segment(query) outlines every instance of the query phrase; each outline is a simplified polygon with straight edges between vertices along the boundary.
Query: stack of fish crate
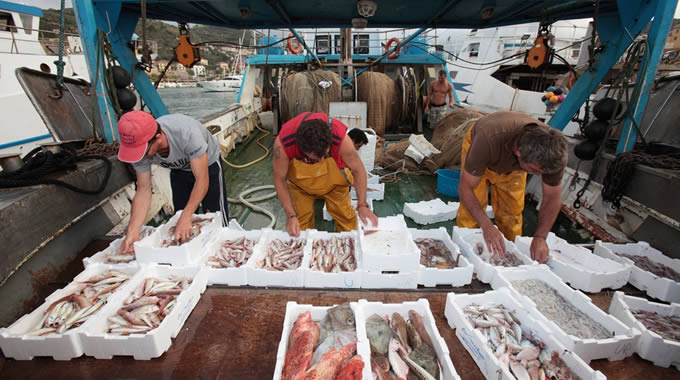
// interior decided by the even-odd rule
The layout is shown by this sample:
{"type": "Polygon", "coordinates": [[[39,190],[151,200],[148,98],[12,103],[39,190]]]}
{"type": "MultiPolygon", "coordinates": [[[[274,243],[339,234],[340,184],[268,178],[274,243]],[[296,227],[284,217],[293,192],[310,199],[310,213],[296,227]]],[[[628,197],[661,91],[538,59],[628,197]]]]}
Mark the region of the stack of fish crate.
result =
{"type": "Polygon", "coordinates": [[[568,371],[576,378],[587,380],[603,380],[607,378],[600,372],[593,370],[578,356],[566,349],[540,321],[535,318],[535,313],[525,308],[507,287],[497,290],[475,295],[448,293],[445,309],[445,315],[451,328],[455,328],[459,340],[470,354],[484,376],[488,379],[498,379],[509,380],[529,377],[530,371],[543,372],[546,378],[559,378],[568,371]],[[511,333],[499,323],[488,322],[495,319],[492,315],[504,319],[506,323],[519,327],[514,335],[521,335],[516,343],[507,343],[503,335],[511,333]],[[490,320],[479,314],[479,307],[490,311],[490,320]],[[538,360],[533,369],[523,367],[524,362],[528,364],[533,360],[538,360]],[[494,351],[491,347],[492,342],[497,347],[494,351]],[[532,338],[531,343],[521,341],[532,338]],[[488,328],[491,333],[483,333],[488,328]],[[538,346],[539,350],[530,346],[538,346]],[[468,308],[472,309],[467,313],[468,308]]]}
{"type": "MultiPolygon", "coordinates": [[[[87,354],[82,341],[83,332],[91,328],[94,319],[103,314],[107,305],[121,300],[123,294],[131,289],[136,278],[140,276],[143,271],[138,265],[117,266],[98,264],[92,264],[74,278],[72,282],[62,289],[56,291],[46,298],[44,303],[32,312],[23,316],[7,328],[0,329],[0,346],[5,357],[21,360],[30,360],[34,357],[43,356],[51,357],[57,360],[69,360],[87,354]],[[92,281],[98,277],[102,278],[110,271],[123,274],[128,277],[126,281],[116,288],[100,306],[97,301],[93,305],[97,310],[80,326],[68,329],[60,334],[58,331],[50,332],[43,326],[50,325],[56,326],[70,323],[69,318],[78,318],[78,312],[57,311],[58,305],[68,297],[80,293],[84,283],[92,281]]],[[[107,282],[107,278],[99,281],[107,282]]],[[[74,299],[72,302],[79,302],[74,299]]]]}
{"type": "Polygon", "coordinates": [[[448,268],[430,267],[426,266],[423,260],[423,253],[421,252],[418,274],[418,284],[428,287],[434,287],[438,285],[462,286],[471,284],[474,267],[462,254],[459,248],[451,239],[445,228],[441,227],[436,229],[408,229],[415,243],[420,239],[431,239],[442,242],[448,252],[442,252],[443,256],[448,256],[449,262],[455,263],[455,266],[448,268]]]}
{"type": "MultiPolygon", "coordinates": [[[[505,267],[493,265],[487,261],[491,258],[491,253],[486,246],[481,229],[473,229],[453,227],[452,236],[453,242],[457,244],[461,249],[466,258],[474,265],[476,275],[479,280],[485,283],[491,283],[496,275],[498,269],[505,267]],[[480,255],[479,249],[483,251],[480,255]]],[[[506,252],[515,256],[521,263],[517,268],[521,268],[527,266],[534,266],[539,264],[530,258],[531,257],[519,251],[512,242],[505,240],[506,248],[506,252]]]]}
{"type": "MultiPolygon", "coordinates": [[[[632,268],[631,265],[625,264],[593,254],[590,250],[570,244],[550,231],[545,241],[551,250],[547,266],[564,281],[577,289],[592,293],[600,292],[603,288],[618,289],[627,283],[632,268]]],[[[526,255],[530,255],[531,237],[518,237],[514,240],[517,248],[526,255]]]]}
{"type": "Polygon", "coordinates": [[[414,242],[406,225],[403,215],[380,218],[377,230],[363,230],[359,236],[361,248],[363,255],[362,261],[364,270],[362,287],[372,289],[384,289],[388,288],[403,289],[413,289],[417,288],[420,255],[420,251],[414,242]]]}
{"type": "Polygon", "coordinates": [[[651,361],[658,366],[665,367],[674,366],[680,371],[680,304],[674,303],[669,305],[651,302],[639,297],[628,296],[618,290],[612,299],[609,310],[610,314],[614,316],[630,327],[641,331],[641,335],[635,346],[635,351],[641,358],[651,361]],[[657,323],[643,323],[641,315],[637,316],[636,314],[647,314],[655,319],[657,323]],[[668,334],[674,334],[673,338],[668,334]]]}
{"type": "Polygon", "coordinates": [[[571,288],[544,266],[521,268],[510,268],[499,270],[491,285],[493,289],[508,288],[516,299],[541,323],[569,350],[577,354],[586,362],[597,359],[620,360],[633,354],[635,344],[641,333],[625,325],[593,304],[590,298],[579,291],[571,288]],[[557,299],[567,303],[563,305],[557,304],[557,299]],[[556,322],[551,318],[562,318],[556,322]],[[531,295],[527,295],[527,291],[531,291],[531,295]]]}
{"type": "Polygon", "coordinates": [[[680,302],[680,260],[666,256],[662,252],[651,247],[645,242],[623,244],[605,243],[598,241],[595,246],[594,253],[605,258],[611,259],[632,267],[628,281],[632,285],[645,292],[650,296],[666,302],[680,302]],[[641,261],[639,266],[631,258],[641,261]]]}
{"type": "Polygon", "coordinates": [[[160,264],[167,264],[175,266],[186,266],[197,265],[211,242],[213,236],[213,232],[220,229],[222,222],[221,212],[198,215],[193,215],[193,218],[200,218],[205,220],[200,229],[200,233],[192,239],[185,243],[171,246],[163,246],[170,241],[175,239],[171,232],[176,225],[181,215],[181,211],[173,216],[167,223],[157,228],[155,232],[149,236],[135,243],[134,245],[137,261],[141,264],[155,263],[160,264]]]}

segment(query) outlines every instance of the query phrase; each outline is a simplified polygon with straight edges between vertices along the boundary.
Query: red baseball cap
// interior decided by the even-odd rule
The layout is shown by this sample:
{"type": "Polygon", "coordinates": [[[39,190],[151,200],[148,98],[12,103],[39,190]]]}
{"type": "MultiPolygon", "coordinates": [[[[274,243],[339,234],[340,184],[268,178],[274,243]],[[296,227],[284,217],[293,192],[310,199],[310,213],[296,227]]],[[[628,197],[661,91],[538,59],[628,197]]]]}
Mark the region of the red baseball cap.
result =
{"type": "Polygon", "coordinates": [[[118,155],[119,160],[123,162],[132,163],[139,161],[143,158],[146,152],[148,143],[154,136],[157,130],[157,122],[151,114],[141,111],[136,110],[124,114],[119,120],[117,125],[120,141],[120,145],[118,155]]]}

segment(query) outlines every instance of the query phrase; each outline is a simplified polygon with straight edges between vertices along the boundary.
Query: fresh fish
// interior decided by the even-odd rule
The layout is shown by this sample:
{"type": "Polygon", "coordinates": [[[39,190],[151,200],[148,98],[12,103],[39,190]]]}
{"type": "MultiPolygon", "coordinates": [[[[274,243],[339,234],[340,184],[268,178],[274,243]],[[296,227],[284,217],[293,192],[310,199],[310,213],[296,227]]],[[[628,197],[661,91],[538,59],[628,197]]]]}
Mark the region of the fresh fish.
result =
{"type": "Polygon", "coordinates": [[[409,368],[407,364],[403,360],[400,356],[398,352],[401,346],[397,339],[392,338],[390,341],[389,346],[388,358],[389,360],[391,370],[400,378],[406,378],[409,373],[409,368]]]}
{"type": "Polygon", "coordinates": [[[680,342],[680,316],[664,316],[654,312],[642,310],[630,310],[636,319],[642,323],[646,328],[661,336],[662,338],[678,342],[680,342]]]}
{"type": "Polygon", "coordinates": [[[176,226],[169,227],[168,232],[166,236],[161,243],[161,247],[166,248],[166,247],[177,246],[187,243],[192,240],[201,233],[201,229],[207,224],[213,220],[209,218],[205,218],[197,216],[193,216],[191,221],[192,225],[191,235],[187,240],[179,241],[175,240],[175,234],[176,226]]]}
{"type": "Polygon", "coordinates": [[[245,264],[252,255],[254,247],[256,243],[254,240],[241,237],[236,239],[230,240],[223,242],[217,253],[216,253],[208,259],[208,263],[211,267],[218,268],[238,268],[245,264]]]}
{"type": "Polygon", "coordinates": [[[451,253],[442,240],[430,238],[419,238],[414,240],[421,252],[420,259],[420,264],[429,267],[443,269],[455,268],[457,265],[458,257],[454,258],[451,253]]]}
{"type": "Polygon", "coordinates": [[[357,266],[355,256],[354,241],[350,236],[340,238],[332,237],[331,239],[321,240],[316,240],[312,242],[312,255],[309,266],[311,270],[315,271],[334,272],[348,272],[356,270],[357,266]]]}
{"type": "Polygon", "coordinates": [[[432,348],[434,347],[430,338],[426,330],[422,317],[414,310],[410,310],[408,313],[409,317],[409,322],[414,326],[420,337],[423,342],[427,344],[432,348]]]}
{"type": "Polygon", "coordinates": [[[336,378],[336,380],[362,380],[362,372],[365,365],[360,355],[356,355],[351,358],[347,362],[340,372],[336,378]]]}
{"type": "Polygon", "coordinates": [[[313,366],[308,371],[298,373],[294,378],[294,380],[315,380],[336,379],[343,367],[343,363],[352,356],[356,351],[356,341],[343,347],[339,350],[332,349],[323,356],[320,362],[313,366]]]}
{"type": "Polygon", "coordinates": [[[265,249],[264,257],[259,260],[255,265],[260,268],[274,271],[293,270],[297,269],[300,267],[304,253],[303,250],[306,243],[305,239],[292,239],[285,241],[274,239],[269,243],[265,249]]]}
{"type": "Polygon", "coordinates": [[[392,330],[394,335],[402,346],[406,348],[410,353],[411,348],[408,344],[408,340],[407,323],[404,319],[400,314],[395,312],[392,316],[392,330]]]}
{"type": "Polygon", "coordinates": [[[420,336],[413,325],[409,323],[408,325],[407,323],[407,331],[408,343],[411,349],[414,349],[419,346],[422,345],[422,340],[420,336]]]}
{"type": "Polygon", "coordinates": [[[282,380],[290,380],[295,379],[298,374],[304,374],[310,364],[314,347],[317,343],[319,338],[319,327],[312,320],[311,313],[308,311],[299,315],[291,331],[289,338],[282,376],[282,380]]]}
{"type": "Polygon", "coordinates": [[[366,333],[370,343],[372,351],[382,355],[387,355],[389,343],[392,336],[392,331],[387,322],[380,316],[376,314],[374,314],[366,320],[366,333]]]}
{"type": "Polygon", "coordinates": [[[669,267],[663,264],[657,262],[651,261],[648,257],[644,256],[621,253],[616,252],[616,254],[623,257],[627,258],[633,261],[636,266],[644,270],[652,273],[658,276],[663,278],[667,278],[673,281],[680,282],[680,273],[669,267]]]}
{"type": "Polygon", "coordinates": [[[439,366],[436,353],[433,348],[426,344],[421,344],[421,345],[413,349],[413,351],[407,356],[420,367],[435,378],[439,378],[439,366]]]}

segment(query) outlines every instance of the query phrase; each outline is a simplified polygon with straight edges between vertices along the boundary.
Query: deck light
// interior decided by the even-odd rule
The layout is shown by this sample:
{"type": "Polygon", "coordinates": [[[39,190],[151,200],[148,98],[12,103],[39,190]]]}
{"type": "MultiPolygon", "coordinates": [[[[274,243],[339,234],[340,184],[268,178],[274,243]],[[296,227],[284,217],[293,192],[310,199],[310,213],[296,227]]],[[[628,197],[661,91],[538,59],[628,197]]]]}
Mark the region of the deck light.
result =
{"type": "Polygon", "coordinates": [[[480,15],[483,20],[487,20],[491,18],[493,16],[496,6],[496,1],[494,0],[484,0],[484,1],[481,6],[480,15]]]}
{"type": "Polygon", "coordinates": [[[360,17],[356,17],[358,18],[352,18],[352,28],[357,29],[363,29],[367,27],[368,21],[366,18],[360,17]]]}
{"type": "Polygon", "coordinates": [[[377,9],[377,5],[375,1],[369,0],[358,0],[357,5],[357,7],[359,15],[365,18],[372,17],[377,9]]]}

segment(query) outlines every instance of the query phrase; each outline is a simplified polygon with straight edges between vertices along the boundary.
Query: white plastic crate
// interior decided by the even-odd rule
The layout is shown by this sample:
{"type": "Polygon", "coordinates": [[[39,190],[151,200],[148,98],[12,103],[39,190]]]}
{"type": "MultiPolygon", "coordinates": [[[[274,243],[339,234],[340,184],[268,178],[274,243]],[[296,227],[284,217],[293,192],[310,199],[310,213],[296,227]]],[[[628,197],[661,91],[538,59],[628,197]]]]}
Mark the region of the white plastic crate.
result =
{"type": "MultiPolygon", "coordinates": [[[[277,380],[281,379],[290,334],[294,324],[300,314],[310,311],[313,321],[318,323],[325,317],[327,312],[332,306],[315,306],[303,304],[298,304],[289,300],[286,305],[286,312],[284,320],[281,338],[278,348],[277,355],[277,359],[273,379],[277,380]]],[[[364,362],[363,377],[364,380],[372,380],[370,362],[370,347],[367,341],[357,341],[357,354],[361,356],[364,362]]],[[[355,323],[358,322],[357,313],[358,304],[355,302],[350,302],[350,307],[355,313],[355,323]]]]}
{"type": "MultiPolygon", "coordinates": [[[[384,183],[374,183],[367,186],[366,198],[369,199],[379,201],[384,199],[385,185],[384,183]]],[[[357,199],[356,189],[352,186],[350,193],[352,199],[357,199]]]]}
{"type": "MultiPolygon", "coordinates": [[[[323,211],[323,219],[327,221],[331,221],[335,220],[333,218],[328,211],[325,203],[324,202],[323,211]]],[[[367,204],[369,209],[373,211],[373,200],[371,199],[367,199],[367,204]]],[[[358,202],[357,200],[351,200],[351,207],[355,209],[356,209],[358,202]]]]}
{"type": "Polygon", "coordinates": [[[362,288],[367,289],[416,289],[418,286],[418,272],[403,272],[395,273],[387,271],[385,272],[375,272],[363,271],[362,288]]]}
{"type": "Polygon", "coordinates": [[[650,296],[663,301],[680,303],[680,283],[667,278],[660,277],[654,274],[644,270],[635,265],[633,261],[613,253],[616,252],[634,255],[646,256],[652,261],[668,266],[678,272],[680,272],[680,260],[671,258],[665,255],[661,252],[651,247],[645,242],[623,244],[605,243],[597,241],[593,252],[597,255],[623,263],[632,266],[631,272],[628,281],[632,285],[645,292],[650,296]]]}
{"type": "MultiPolygon", "coordinates": [[[[474,265],[474,269],[478,279],[482,282],[491,284],[496,274],[497,268],[506,268],[504,267],[494,266],[481,259],[474,251],[472,245],[467,241],[475,236],[483,242],[483,237],[481,229],[474,229],[462,228],[453,226],[452,238],[453,242],[459,246],[462,252],[469,261],[474,265]]],[[[521,268],[527,266],[533,266],[538,265],[538,263],[517,249],[513,243],[504,239],[506,246],[506,251],[512,251],[524,264],[514,268],[521,268]]]]}
{"type": "Polygon", "coordinates": [[[666,316],[680,316],[680,304],[674,303],[670,305],[650,302],[645,299],[626,295],[622,291],[617,291],[612,299],[609,310],[609,313],[617,318],[630,327],[641,331],[641,335],[635,348],[635,352],[642,358],[651,361],[656,365],[662,367],[668,367],[672,365],[680,371],[680,342],[667,339],[648,329],[632,314],[631,310],[642,310],[654,312],[666,316]]]}
{"type": "Polygon", "coordinates": [[[403,214],[411,219],[415,222],[422,225],[432,224],[455,219],[458,208],[445,204],[439,197],[428,201],[424,201],[413,203],[404,203],[403,210],[403,214]]]}
{"type": "MultiPolygon", "coordinates": [[[[91,265],[94,264],[119,265],[123,266],[130,265],[137,265],[136,259],[126,263],[108,263],[105,258],[110,255],[117,255],[126,236],[123,237],[116,239],[111,242],[107,248],[97,253],[90,257],[83,258],[83,264],[86,268],[91,265]]],[[[154,232],[156,228],[151,226],[143,226],[141,230],[140,235],[142,239],[150,235],[154,232]]]]}
{"type": "Polygon", "coordinates": [[[223,228],[216,231],[206,253],[201,260],[202,264],[206,269],[207,285],[216,285],[243,286],[248,285],[247,276],[246,261],[241,267],[235,268],[213,268],[208,264],[208,260],[215,255],[225,241],[233,240],[242,237],[253,240],[257,242],[261,239],[263,232],[270,229],[261,230],[243,231],[223,228]]]}
{"type": "Polygon", "coordinates": [[[544,323],[547,329],[569,350],[573,351],[588,363],[592,360],[605,358],[611,361],[620,360],[633,354],[636,342],[640,335],[639,331],[630,328],[602,310],[592,303],[591,299],[579,291],[571,288],[545,266],[524,268],[511,268],[503,269],[498,272],[491,285],[495,290],[506,286],[512,291],[518,301],[534,315],[539,322],[544,323]],[[530,279],[540,280],[546,283],[571,304],[612,333],[612,337],[604,339],[584,339],[565,333],[559,326],[539,312],[534,301],[518,292],[512,285],[512,281],[530,279]]]}
{"type": "Polygon", "coordinates": [[[367,183],[368,185],[379,184],[380,182],[380,176],[369,172],[367,168],[367,183]]]}
{"type": "Polygon", "coordinates": [[[170,227],[175,226],[181,214],[181,211],[175,214],[167,223],[157,228],[153,234],[135,243],[134,245],[138,263],[143,264],[169,264],[175,266],[183,266],[196,265],[200,260],[208,246],[213,232],[222,226],[221,212],[206,214],[196,214],[195,217],[209,218],[212,220],[202,227],[200,234],[188,242],[181,245],[161,248],[162,240],[168,236],[170,227]]]}
{"type": "MultiPolygon", "coordinates": [[[[553,272],[573,287],[591,293],[600,292],[603,288],[618,289],[627,283],[632,267],[621,263],[595,255],[588,249],[572,245],[550,232],[546,238],[546,242],[550,249],[550,256],[547,264],[553,272]]],[[[532,237],[524,237],[518,236],[515,240],[516,247],[525,254],[530,256],[530,248],[532,237]]]]}
{"type": "Polygon", "coordinates": [[[376,231],[364,230],[360,233],[360,243],[363,254],[363,262],[365,271],[376,272],[389,271],[398,272],[417,273],[419,266],[419,262],[420,252],[411,237],[404,219],[403,215],[399,215],[380,218],[376,231]]]}
{"type": "Polygon", "coordinates": [[[337,233],[332,233],[320,231],[310,231],[307,238],[308,242],[305,248],[306,253],[300,270],[304,271],[304,286],[310,288],[360,288],[362,283],[363,273],[361,266],[362,255],[357,231],[352,231],[337,233]],[[315,240],[325,240],[330,239],[334,236],[338,238],[350,237],[354,240],[355,256],[355,261],[357,264],[357,269],[352,272],[327,273],[310,269],[312,254],[312,245],[315,240]]]}
{"type": "Polygon", "coordinates": [[[86,280],[110,270],[120,271],[131,276],[130,280],[121,286],[107,299],[107,303],[113,302],[130,288],[134,276],[139,270],[138,265],[116,266],[97,264],[91,265],[82,272],[68,285],[64,288],[56,291],[46,298],[45,302],[32,312],[23,316],[7,328],[0,329],[0,346],[5,357],[20,360],[30,360],[37,356],[47,356],[59,360],[69,360],[81,356],[84,352],[81,340],[81,333],[87,326],[104,309],[105,305],[92,315],[88,321],[79,327],[71,329],[62,334],[52,334],[44,336],[33,336],[27,335],[44,317],[46,309],[54,302],[77,291],[79,286],[78,282],[86,280]]]}
{"type": "Polygon", "coordinates": [[[445,313],[449,326],[456,329],[456,334],[477,365],[484,376],[488,379],[514,380],[515,376],[505,367],[501,364],[492,351],[485,336],[470,323],[463,311],[466,306],[472,303],[483,305],[491,303],[504,305],[507,309],[512,310],[514,315],[519,319],[522,330],[537,337],[545,344],[547,349],[558,353],[560,357],[573,373],[583,380],[603,380],[607,378],[600,372],[592,370],[583,360],[573,353],[565,349],[563,345],[551,335],[550,331],[545,329],[534,317],[531,313],[524,309],[507,288],[503,288],[496,291],[488,291],[482,294],[471,295],[448,293],[446,302],[445,313]]]}
{"type": "Polygon", "coordinates": [[[287,270],[279,271],[262,269],[256,266],[257,261],[263,258],[266,253],[266,248],[272,240],[277,239],[283,240],[298,239],[306,240],[310,230],[301,231],[300,236],[296,238],[289,235],[284,231],[269,230],[263,233],[258,244],[254,248],[253,254],[246,265],[246,273],[248,285],[263,287],[269,286],[292,287],[304,287],[304,273],[301,269],[305,259],[304,255],[299,268],[295,270],[287,270]]]}
{"type": "Polygon", "coordinates": [[[421,264],[419,265],[418,278],[418,283],[427,287],[433,287],[439,285],[448,285],[456,287],[470,284],[472,280],[472,276],[474,267],[462,254],[459,247],[452,241],[445,228],[441,227],[436,229],[423,230],[415,229],[408,229],[414,241],[419,238],[431,238],[441,240],[451,253],[453,261],[458,261],[457,267],[450,269],[429,268],[421,264]]]}
{"type": "Polygon", "coordinates": [[[128,289],[113,301],[107,304],[95,319],[88,321],[83,332],[82,339],[84,353],[89,356],[93,356],[98,359],[110,359],[115,355],[132,356],[137,360],[148,360],[160,356],[168,350],[172,343],[171,339],[176,337],[188,317],[198,302],[206,287],[207,277],[204,268],[198,266],[192,267],[174,267],[162,265],[144,265],[139,274],[128,289]],[[148,277],[160,278],[170,276],[192,278],[192,283],[176,297],[175,306],[158,327],[144,334],[133,334],[125,336],[107,333],[109,324],[108,317],[116,314],[138,285],[148,277]]]}
{"type": "MultiPolygon", "coordinates": [[[[421,316],[423,320],[424,326],[434,346],[440,366],[440,379],[445,380],[460,379],[453,365],[447,344],[441,336],[436,326],[435,320],[430,310],[429,303],[426,299],[420,299],[416,301],[410,301],[397,304],[391,304],[379,302],[369,302],[364,299],[358,301],[359,306],[356,312],[357,317],[356,320],[357,332],[360,341],[365,342],[369,345],[369,356],[370,354],[370,343],[366,334],[366,320],[374,314],[382,316],[387,315],[391,317],[393,313],[399,313],[405,320],[409,320],[408,311],[413,310],[421,316]]],[[[369,374],[371,370],[369,365],[369,374]]]]}

